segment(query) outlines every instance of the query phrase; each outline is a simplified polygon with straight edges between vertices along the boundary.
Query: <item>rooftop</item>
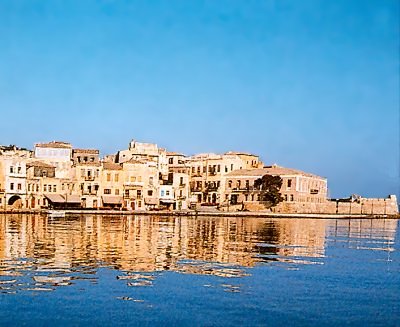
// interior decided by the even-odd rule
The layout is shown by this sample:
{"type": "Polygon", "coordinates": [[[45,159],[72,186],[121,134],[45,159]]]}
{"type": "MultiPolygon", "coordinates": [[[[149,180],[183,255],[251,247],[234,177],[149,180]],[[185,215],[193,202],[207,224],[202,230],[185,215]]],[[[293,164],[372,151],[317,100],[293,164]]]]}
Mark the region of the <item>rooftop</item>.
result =
{"type": "Polygon", "coordinates": [[[64,148],[71,149],[72,147],[72,145],[70,143],[58,141],[50,141],[52,142],[44,143],[35,143],[35,147],[48,148],[64,148]]]}
{"type": "Polygon", "coordinates": [[[225,175],[228,176],[247,176],[260,177],[267,174],[284,176],[285,175],[299,175],[309,177],[325,179],[322,177],[309,173],[304,172],[300,170],[289,168],[283,167],[276,165],[266,166],[264,168],[250,169],[243,169],[235,170],[225,175]]]}

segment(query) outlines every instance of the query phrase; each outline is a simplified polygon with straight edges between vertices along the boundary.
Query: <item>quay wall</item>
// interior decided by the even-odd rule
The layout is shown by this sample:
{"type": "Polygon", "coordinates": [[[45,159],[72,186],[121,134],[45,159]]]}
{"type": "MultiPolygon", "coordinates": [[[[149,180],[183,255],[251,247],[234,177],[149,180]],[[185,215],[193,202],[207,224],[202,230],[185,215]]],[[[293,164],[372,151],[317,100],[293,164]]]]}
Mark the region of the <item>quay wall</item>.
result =
{"type": "MultiPolygon", "coordinates": [[[[275,207],[271,208],[270,211],[276,213],[291,213],[308,214],[306,213],[321,214],[364,215],[397,215],[399,212],[397,200],[395,196],[391,196],[387,198],[361,198],[357,201],[351,202],[331,201],[327,201],[320,203],[285,202],[280,203],[275,207]]],[[[265,211],[266,209],[263,204],[256,202],[244,202],[244,209],[250,211],[265,211]]]]}

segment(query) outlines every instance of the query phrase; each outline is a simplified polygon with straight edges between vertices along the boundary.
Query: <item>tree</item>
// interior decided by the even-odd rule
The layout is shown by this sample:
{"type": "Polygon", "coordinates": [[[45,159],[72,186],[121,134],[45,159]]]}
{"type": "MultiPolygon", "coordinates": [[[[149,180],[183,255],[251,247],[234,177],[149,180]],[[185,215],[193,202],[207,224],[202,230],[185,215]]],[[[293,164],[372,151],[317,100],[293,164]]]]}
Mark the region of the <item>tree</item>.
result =
{"type": "Polygon", "coordinates": [[[283,198],[280,192],[280,189],[282,185],[283,179],[279,176],[275,176],[267,174],[254,181],[254,187],[260,190],[260,201],[264,202],[267,208],[272,207],[283,201],[283,198]]]}

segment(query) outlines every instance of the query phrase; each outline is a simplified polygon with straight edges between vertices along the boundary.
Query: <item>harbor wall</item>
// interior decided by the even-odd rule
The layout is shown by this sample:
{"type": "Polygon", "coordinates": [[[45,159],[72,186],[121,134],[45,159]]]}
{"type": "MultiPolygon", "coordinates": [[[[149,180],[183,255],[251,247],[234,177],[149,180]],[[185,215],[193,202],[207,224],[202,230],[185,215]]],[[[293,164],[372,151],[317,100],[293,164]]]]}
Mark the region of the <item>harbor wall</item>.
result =
{"type": "MultiPolygon", "coordinates": [[[[320,203],[285,202],[279,203],[276,207],[270,208],[271,212],[280,213],[300,213],[304,214],[311,213],[357,215],[395,215],[399,213],[397,200],[396,196],[392,195],[387,198],[361,198],[356,201],[350,201],[346,202],[342,201],[328,201],[320,203]]],[[[250,211],[262,211],[266,210],[265,206],[258,202],[244,202],[244,209],[250,211]]]]}

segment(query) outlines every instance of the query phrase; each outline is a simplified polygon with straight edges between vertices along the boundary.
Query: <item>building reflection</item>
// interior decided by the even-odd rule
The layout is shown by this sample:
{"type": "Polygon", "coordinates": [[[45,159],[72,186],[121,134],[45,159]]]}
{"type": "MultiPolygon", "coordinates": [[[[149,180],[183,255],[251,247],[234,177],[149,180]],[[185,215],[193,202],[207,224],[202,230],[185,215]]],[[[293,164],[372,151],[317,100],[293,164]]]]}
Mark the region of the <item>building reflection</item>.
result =
{"type": "Polygon", "coordinates": [[[270,264],[281,263],[285,266],[320,263],[325,255],[325,245],[330,242],[341,242],[350,248],[392,252],[394,248],[397,220],[343,220],[297,219],[218,218],[204,217],[191,218],[183,217],[144,216],[81,216],[56,219],[32,215],[0,215],[0,292],[37,291],[53,290],[57,286],[69,285],[78,279],[86,279],[96,283],[96,270],[102,267],[108,267],[119,270],[117,278],[126,282],[128,286],[151,286],[156,272],[168,270],[191,274],[204,274],[225,277],[240,277],[249,273],[248,267],[266,263],[270,264]],[[20,281],[29,275],[30,281],[20,281]]]}
{"type": "Polygon", "coordinates": [[[117,269],[128,271],[152,271],[173,270],[182,271],[182,264],[193,270],[193,262],[210,262],[248,267],[253,267],[258,261],[272,260],[276,257],[320,257],[324,255],[324,247],[326,220],[310,220],[282,219],[268,220],[253,218],[215,218],[205,217],[191,218],[181,217],[135,216],[122,217],[108,216],[95,216],[75,217],[51,220],[46,217],[22,215],[18,216],[13,215],[0,217],[0,260],[7,261],[23,258],[33,260],[39,269],[66,269],[78,266],[111,266],[117,269]]]}

